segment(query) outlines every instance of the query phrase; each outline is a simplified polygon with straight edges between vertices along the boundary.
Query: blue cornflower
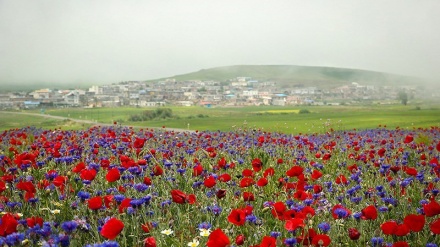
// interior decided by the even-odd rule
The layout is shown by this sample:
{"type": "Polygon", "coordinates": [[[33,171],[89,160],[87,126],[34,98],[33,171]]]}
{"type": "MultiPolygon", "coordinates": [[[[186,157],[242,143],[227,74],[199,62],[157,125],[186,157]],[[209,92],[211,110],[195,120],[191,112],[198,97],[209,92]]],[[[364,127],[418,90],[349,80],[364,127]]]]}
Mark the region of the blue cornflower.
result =
{"type": "Polygon", "coordinates": [[[206,192],[206,196],[209,198],[213,197],[215,194],[213,191],[209,190],[206,192]]]}
{"type": "Polygon", "coordinates": [[[171,205],[172,201],[170,200],[166,200],[162,202],[161,203],[161,207],[165,207],[166,206],[171,205]]]}
{"type": "Polygon", "coordinates": [[[130,205],[134,208],[136,208],[140,206],[144,203],[144,200],[142,199],[134,199],[130,201],[130,205]]]}
{"type": "Polygon", "coordinates": [[[200,187],[203,183],[203,181],[197,181],[193,183],[192,187],[195,188],[200,187]]]}
{"type": "Polygon", "coordinates": [[[9,246],[12,246],[16,244],[20,244],[25,238],[24,234],[22,233],[14,232],[16,233],[12,233],[6,236],[5,241],[9,246]]]}
{"type": "Polygon", "coordinates": [[[360,203],[362,201],[362,197],[353,197],[349,199],[351,200],[351,201],[356,204],[360,203]]]}
{"type": "Polygon", "coordinates": [[[60,234],[58,239],[58,243],[59,242],[61,246],[66,247],[68,247],[70,244],[70,236],[68,235],[64,235],[60,234]]]}
{"type": "Polygon", "coordinates": [[[434,243],[428,243],[427,242],[426,247],[438,247],[438,245],[434,243]]]}
{"type": "Polygon", "coordinates": [[[274,238],[279,238],[277,237],[281,236],[281,232],[277,232],[273,231],[270,233],[270,236],[274,238]]]}
{"type": "Polygon", "coordinates": [[[146,196],[142,198],[142,199],[146,205],[148,205],[152,198],[152,196],[150,195],[146,195],[146,196]]]}
{"type": "Polygon", "coordinates": [[[297,244],[297,240],[294,238],[287,238],[284,240],[284,244],[288,246],[288,247],[292,247],[297,244]]]}
{"type": "Polygon", "coordinates": [[[81,200],[85,200],[90,198],[90,193],[83,191],[79,191],[77,194],[77,195],[81,200]]]}
{"type": "Polygon", "coordinates": [[[330,224],[326,222],[323,222],[318,224],[318,229],[320,229],[323,233],[327,233],[330,229],[330,224]]]}
{"type": "Polygon", "coordinates": [[[127,214],[130,215],[134,214],[136,211],[133,207],[128,207],[127,210],[127,214]]]}
{"type": "Polygon", "coordinates": [[[217,205],[212,205],[214,206],[209,206],[208,205],[207,210],[217,216],[222,212],[222,208],[221,207],[217,205]]]}
{"type": "Polygon", "coordinates": [[[113,199],[114,197],[114,199],[117,203],[121,203],[125,198],[125,196],[121,194],[116,194],[118,195],[114,195],[113,199]]]}
{"type": "Polygon", "coordinates": [[[203,222],[198,225],[198,229],[209,229],[213,226],[208,222],[203,222]]]}
{"type": "Polygon", "coordinates": [[[119,247],[119,246],[118,242],[114,241],[107,241],[103,242],[103,243],[98,246],[100,247],[119,247]]]}
{"type": "Polygon", "coordinates": [[[378,237],[373,237],[371,240],[372,247],[381,247],[384,240],[382,239],[384,238],[378,237]]]}
{"type": "Polygon", "coordinates": [[[382,206],[381,207],[380,206],[378,210],[380,211],[378,212],[387,212],[388,211],[388,207],[382,206]]]}
{"type": "Polygon", "coordinates": [[[61,228],[67,233],[71,233],[72,232],[78,227],[78,223],[75,221],[66,221],[61,224],[61,228]]]}
{"type": "Polygon", "coordinates": [[[313,202],[313,200],[311,199],[306,199],[302,202],[304,202],[304,204],[310,206],[313,202]]]}
{"type": "Polygon", "coordinates": [[[137,183],[139,184],[135,184],[134,187],[138,192],[143,192],[149,188],[149,186],[143,183],[137,183]]]}
{"type": "Polygon", "coordinates": [[[353,216],[356,220],[360,220],[360,219],[362,215],[362,213],[361,212],[357,212],[353,214],[353,216]]]}

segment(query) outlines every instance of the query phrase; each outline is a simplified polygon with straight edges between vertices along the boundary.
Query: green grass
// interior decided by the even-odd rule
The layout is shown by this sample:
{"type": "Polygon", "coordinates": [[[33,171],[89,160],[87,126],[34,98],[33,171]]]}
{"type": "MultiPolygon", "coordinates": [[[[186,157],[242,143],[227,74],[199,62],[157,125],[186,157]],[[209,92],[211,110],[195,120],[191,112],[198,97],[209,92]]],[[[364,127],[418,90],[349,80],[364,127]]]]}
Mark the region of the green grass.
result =
{"type": "MultiPolygon", "coordinates": [[[[132,107],[112,108],[97,108],[85,109],[81,108],[61,109],[47,109],[46,114],[88,120],[111,124],[114,120],[124,125],[143,127],[163,127],[196,130],[211,130],[232,131],[238,128],[249,128],[288,133],[322,133],[331,129],[338,130],[369,129],[386,125],[389,129],[398,127],[410,129],[420,127],[440,126],[440,109],[428,105],[422,106],[420,110],[415,110],[415,106],[391,105],[370,105],[368,106],[319,106],[297,107],[275,107],[271,106],[265,107],[221,108],[185,107],[170,107],[176,117],[171,119],[167,119],[137,122],[131,122],[127,120],[131,114],[138,114],[146,110],[150,110],[155,108],[136,108],[132,107]],[[311,112],[307,114],[298,114],[300,109],[306,109],[311,112]]],[[[20,123],[27,123],[24,125],[34,125],[49,128],[61,125],[53,120],[36,119],[32,117],[28,120],[14,121],[13,118],[2,120],[2,129],[19,127],[20,123]],[[11,120],[13,124],[8,123],[11,120]]]]}
{"type": "Polygon", "coordinates": [[[67,130],[76,129],[80,129],[91,126],[89,125],[84,125],[76,123],[71,121],[54,119],[43,117],[25,115],[17,114],[6,114],[0,113],[0,131],[19,128],[30,126],[41,127],[47,129],[62,129],[67,130]]]}

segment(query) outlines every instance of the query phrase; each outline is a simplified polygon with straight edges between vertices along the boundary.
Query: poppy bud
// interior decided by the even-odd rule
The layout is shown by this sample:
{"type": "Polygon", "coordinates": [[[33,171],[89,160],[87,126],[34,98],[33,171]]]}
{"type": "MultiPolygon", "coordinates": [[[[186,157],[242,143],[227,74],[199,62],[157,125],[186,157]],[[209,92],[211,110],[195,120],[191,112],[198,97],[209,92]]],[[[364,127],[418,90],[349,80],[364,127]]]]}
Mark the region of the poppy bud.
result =
{"type": "Polygon", "coordinates": [[[235,240],[235,243],[240,246],[241,245],[245,244],[244,243],[245,238],[243,234],[241,234],[237,236],[235,240]]]}
{"type": "Polygon", "coordinates": [[[357,240],[359,239],[361,234],[359,232],[356,228],[349,228],[348,230],[349,238],[352,240],[357,240]]]}

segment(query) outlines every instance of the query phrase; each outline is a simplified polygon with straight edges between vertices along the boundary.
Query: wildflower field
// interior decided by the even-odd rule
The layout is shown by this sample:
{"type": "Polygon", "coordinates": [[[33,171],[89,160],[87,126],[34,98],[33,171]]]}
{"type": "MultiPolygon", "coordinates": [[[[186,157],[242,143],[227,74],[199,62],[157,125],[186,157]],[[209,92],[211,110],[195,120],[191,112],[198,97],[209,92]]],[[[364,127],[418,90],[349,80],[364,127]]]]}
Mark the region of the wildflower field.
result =
{"type": "Polygon", "coordinates": [[[0,246],[200,246],[218,247],[235,246],[419,246],[434,247],[440,244],[440,206],[439,202],[440,158],[440,131],[439,127],[406,129],[379,127],[371,130],[331,131],[321,134],[285,134],[254,129],[241,129],[227,132],[193,131],[180,132],[163,129],[136,129],[116,125],[108,127],[96,126],[83,131],[47,130],[30,127],[0,132],[0,246]]]}

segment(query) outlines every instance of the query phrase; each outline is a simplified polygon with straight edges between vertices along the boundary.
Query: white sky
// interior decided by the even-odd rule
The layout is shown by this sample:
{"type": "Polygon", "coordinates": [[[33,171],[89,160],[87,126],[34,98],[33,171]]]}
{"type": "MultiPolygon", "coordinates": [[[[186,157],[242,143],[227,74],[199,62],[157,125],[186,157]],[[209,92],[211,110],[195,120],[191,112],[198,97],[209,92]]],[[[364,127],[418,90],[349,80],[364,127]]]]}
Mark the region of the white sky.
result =
{"type": "Polygon", "coordinates": [[[0,83],[29,83],[33,82],[76,83],[83,82],[110,83],[122,81],[154,79],[192,72],[211,67],[245,64],[269,64],[327,66],[363,69],[440,79],[440,0],[300,0],[221,0],[38,0],[0,0],[0,83]]]}

